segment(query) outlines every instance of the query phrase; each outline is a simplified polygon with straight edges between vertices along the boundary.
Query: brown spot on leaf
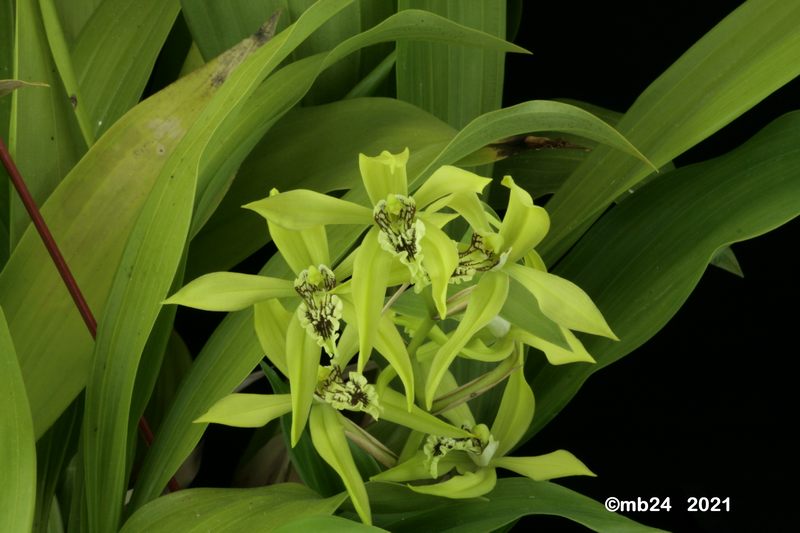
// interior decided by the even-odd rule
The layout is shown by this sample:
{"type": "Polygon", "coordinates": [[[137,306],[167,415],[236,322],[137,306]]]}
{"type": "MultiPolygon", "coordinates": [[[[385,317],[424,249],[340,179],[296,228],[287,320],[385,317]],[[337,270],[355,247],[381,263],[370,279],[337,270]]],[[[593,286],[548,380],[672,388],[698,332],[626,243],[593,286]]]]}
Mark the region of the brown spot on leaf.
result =
{"type": "Polygon", "coordinates": [[[73,94],[69,96],[69,100],[74,110],[75,109],[76,109],[78,105],[78,100],[76,95],[74,94],[73,94]]]}
{"type": "Polygon", "coordinates": [[[487,147],[496,151],[497,159],[503,159],[529,150],[556,149],[577,149],[589,152],[590,148],[572,143],[562,138],[553,138],[524,134],[507,138],[497,143],[491,144],[487,147]]]}

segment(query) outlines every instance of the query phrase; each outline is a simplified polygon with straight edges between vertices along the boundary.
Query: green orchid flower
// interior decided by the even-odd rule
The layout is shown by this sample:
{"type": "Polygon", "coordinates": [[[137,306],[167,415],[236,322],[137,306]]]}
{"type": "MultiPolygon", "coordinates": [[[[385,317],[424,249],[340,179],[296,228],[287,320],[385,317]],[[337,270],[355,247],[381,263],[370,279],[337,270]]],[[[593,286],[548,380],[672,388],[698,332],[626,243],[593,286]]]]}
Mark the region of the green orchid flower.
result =
{"type": "Polygon", "coordinates": [[[487,212],[471,195],[460,194],[449,204],[471,224],[472,234],[468,242],[459,249],[459,262],[451,279],[452,283],[475,283],[450,300],[448,315],[464,311],[457,328],[442,343],[433,356],[424,392],[425,406],[430,409],[442,379],[455,358],[461,354],[476,335],[485,328],[495,329],[502,324],[500,336],[510,335],[510,339],[519,341],[544,351],[551,363],[558,364],[581,361],[594,362],[570,329],[616,339],[602,315],[586,293],[573,283],[547,272],[534,249],[544,238],[549,228],[549,217],[543,208],[535,205],[529,193],[514,183],[509,175],[500,182],[510,190],[508,206],[501,222],[487,212]],[[543,337],[540,331],[532,332],[518,326],[513,327],[502,317],[507,305],[510,285],[513,281],[525,289],[514,298],[525,301],[528,313],[538,313],[542,323],[550,324],[551,334],[543,337]],[[473,279],[480,276],[476,284],[473,279]]]}
{"type": "Polygon", "coordinates": [[[459,262],[456,245],[440,228],[456,216],[440,212],[452,200],[459,201],[461,196],[480,193],[490,180],[452,166],[443,166],[433,173],[414,194],[409,194],[406,167],[410,154],[407,149],[397,155],[386,151],[375,157],[359,155],[359,167],[364,188],[372,208],[308,190],[295,190],[272,196],[244,206],[259,213],[269,221],[291,230],[300,231],[319,224],[354,224],[369,228],[353,258],[352,294],[355,302],[359,337],[359,370],[363,370],[373,347],[393,265],[400,264],[408,270],[403,282],[414,285],[416,292],[430,284],[435,307],[442,318],[446,315],[446,300],[449,281],[459,262]]]}
{"type": "MultiPolygon", "coordinates": [[[[308,426],[313,445],[323,459],[335,470],[342,480],[362,521],[367,524],[371,524],[371,513],[364,482],[356,466],[347,442],[348,437],[368,452],[376,455],[384,450],[377,450],[373,439],[355,424],[342,415],[341,411],[358,411],[366,413],[373,417],[407,427],[414,431],[438,435],[444,438],[464,439],[473,438],[472,434],[465,430],[451,425],[415,406],[410,411],[402,394],[385,387],[379,395],[375,386],[368,383],[365,377],[357,372],[351,371],[346,374],[339,366],[317,367],[318,379],[315,384],[308,416],[308,426]]],[[[256,394],[234,393],[220,399],[207,412],[197,419],[194,423],[217,423],[239,427],[260,427],[281,416],[293,412],[296,390],[292,389],[289,394],[256,394]]]]}
{"type": "MultiPolygon", "coordinates": [[[[559,450],[544,455],[532,457],[507,457],[506,454],[518,444],[532,420],[534,411],[534,396],[524,377],[523,365],[524,349],[522,343],[516,342],[514,358],[518,368],[510,374],[494,423],[490,428],[483,424],[470,424],[472,413],[459,415],[471,426],[463,428],[472,434],[468,437],[453,437],[438,435],[428,435],[421,449],[406,461],[371,478],[375,481],[402,482],[436,479],[442,479],[434,484],[408,484],[416,492],[456,499],[480,497],[494,489],[497,477],[496,468],[502,468],[539,481],[574,475],[595,476],[584,464],[567,451],[559,450]]],[[[459,409],[465,409],[467,404],[460,404],[459,409]]]]}

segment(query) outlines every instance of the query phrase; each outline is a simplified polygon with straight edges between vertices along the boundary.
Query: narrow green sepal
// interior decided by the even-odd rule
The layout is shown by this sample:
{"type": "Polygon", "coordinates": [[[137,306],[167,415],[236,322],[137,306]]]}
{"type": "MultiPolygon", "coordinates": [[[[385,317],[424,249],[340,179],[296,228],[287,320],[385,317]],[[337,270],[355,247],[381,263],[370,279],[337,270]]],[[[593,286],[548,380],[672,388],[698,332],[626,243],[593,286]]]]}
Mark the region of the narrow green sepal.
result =
{"type": "Polygon", "coordinates": [[[296,276],[310,265],[330,264],[326,230],[324,226],[316,226],[301,230],[289,230],[275,223],[268,221],[269,233],[282,256],[296,276]]]}
{"type": "Polygon", "coordinates": [[[589,296],[579,287],[570,281],[546,272],[516,264],[508,264],[504,270],[513,278],[524,286],[529,292],[535,296],[543,314],[560,325],[569,329],[602,336],[615,340],[618,340],[589,296]]]}
{"type": "Polygon", "coordinates": [[[254,305],[254,328],[262,349],[267,357],[285,376],[289,373],[286,360],[286,334],[293,314],[286,310],[278,300],[273,299],[258,303],[254,305]]]}
{"type": "Polygon", "coordinates": [[[353,459],[344,433],[345,429],[341,419],[341,415],[333,408],[325,404],[316,404],[311,411],[309,424],[312,441],[315,448],[324,461],[334,469],[343,481],[355,509],[364,524],[371,525],[372,519],[368,496],[364,483],[353,459]]]}
{"type": "Polygon", "coordinates": [[[255,394],[235,393],[224,397],[211,406],[207,412],[195,420],[194,423],[214,423],[237,427],[262,427],[272,420],[290,412],[292,408],[291,396],[287,394],[255,394]]]}
{"type": "Polygon", "coordinates": [[[509,470],[537,481],[544,481],[561,477],[581,475],[595,477],[597,476],[571,453],[564,450],[558,450],[547,454],[531,457],[498,457],[491,462],[492,466],[509,470]]]}
{"type": "Polygon", "coordinates": [[[501,272],[486,272],[470,295],[465,313],[456,330],[445,344],[441,346],[434,357],[431,368],[425,388],[425,397],[426,407],[430,409],[436,391],[447,369],[463,347],[467,344],[475,333],[490,322],[501,310],[508,294],[508,276],[501,272]]]}
{"type": "Polygon", "coordinates": [[[419,188],[413,195],[419,209],[423,209],[433,202],[449,194],[464,193],[480,194],[492,179],[482,177],[463,169],[454,166],[446,165],[437,169],[419,188]]]}
{"type": "Polygon", "coordinates": [[[569,346],[569,350],[552,343],[519,328],[513,327],[508,336],[527,345],[542,351],[551,365],[559,365],[580,362],[596,363],[594,359],[588,352],[578,338],[569,330],[560,325],[559,327],[561,332],[569,346]]]}
{"type": "Polygon", "coordinates": [[[408,487],[418,493],[444,497],[454,499],[476,498],[484,495],[491,491],[495,486],[497,479],[495,469],[491,467],[482,467],[473,472],[465,472],[461,475],[455,476],[443,482],[429,485],[416,486],[408,485],[408,487]]]}
{"type": "Polygon", "coordinates": [[[504,455],[513,449],[526,432],[533,418],[535,409],[535,401],[533,393],[524,376],[524,352],[522,346],[518,343],[516,347],[518,367],[509,377],[493,424],[490,431],[495,440],[499,443],[495,455],[499,457],[504,455]]]}
{"type": "Polygon", "coordinates": [[[282,298],[295,295],[292,282],[281,279],[255,275],[227,272],[217,272],[204,275],[188,283],[173,295],[165,300],[163,304],[176,304],[209,311],[236,311],[244,309],[258,302],[273,298],[282,298]]]}
{"type": "Polygon", "coordinates": [[[290,230],[302,230],[328,224],[342,224],[367,225],[372,223],[372,210],[363,206],[310,190],[298,189],[271,196],[242,206],[256,212],[271,222],[290,230]]]}
{"type": "MultiPolygon", "coordinates": [[[[431,478],[430,473],[429,461],[424,452],[418,451],[414,456],[392,468],[371,477],[369,481],[402,482],[411,481],[431,478]]],[[[438,474],[441,476],[447,474],[458,465],[468,466],[472,462],[462,455],[454,453],[441,458],[438,464],[438,474]]]]}
{"type": "Polygon", "coordinates": [[[290,440],[293,447],[297,444],[304,430],[314,398],[314,391],[317,385],[318,372],[320,357],[320,349],[315,340],[307,334],[300,322],[297,313],[293,313],[287,330],[286,339],[287,376],[289,379],[292,404],[292,423],[290,440]]]}
{"type": "Polygon", "coordinates": [[[425,254],[422,263],[425,270],[430,280],[434,303],[441,319],[445,319],[447,311],[447,292],[450,278],[458,265],[459,259],[456,243],[449,238],[445,232],[423,218],[426,225],[426,231],[422,241],[422,246],[425,254]]]}
{"type": "Polygon", "coordinates": [[[387,387],[380,398],[383,409],[382,419],[423,433],[458,438],[467,438],[472,436],[469,432],[451,425],[416,406],[412,406],[410,413],[406,407],[406,401],[403,395],[387,387]]]}

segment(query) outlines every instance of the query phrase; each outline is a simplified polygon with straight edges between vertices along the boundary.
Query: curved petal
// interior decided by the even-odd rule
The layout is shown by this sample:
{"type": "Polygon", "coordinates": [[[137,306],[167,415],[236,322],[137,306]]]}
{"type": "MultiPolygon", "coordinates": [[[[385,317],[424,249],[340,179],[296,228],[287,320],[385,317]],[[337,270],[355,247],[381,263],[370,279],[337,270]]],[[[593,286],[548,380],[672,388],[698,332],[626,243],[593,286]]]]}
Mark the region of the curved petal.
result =
{"type": "Polygon", "coordinates": [[[312,441],[315,448],[324,461],[334,469],[342,480],[358,515],[364,524],[371,524],[371,513],[368,496],[364,483],[352,457],[344,432],[344,427],[340,419],[341,415],[333,408],[325,404],[316,404],[311,412],[309,425],[312,441]]]}
{"type": "Polygon", "coordinates": [[[502,457],[494,459],[491,463],[492,466],[509,470],[537,481],[544,481],[555,478],[578,475],[582,475],[595,477],[596,475],[571,453],[564,450],[558,450],[548,454],[531,457],[502,457]]]}
{"type": "Polygon", "coordinates": [[[569,346],[569,350],[558,345],[552,343],[519,328],[513,327],[508,336],[512,338],[541,351],[544,353],[549,363],[553,365],[558,365],[579,362],[595,363],[596,362],[588,352],[578,338],[569,330],[559,325],[560,330],[569,346]]]}
{"type": "Polygon", "coordinates": [[[359,347],[358,370],[362,371],[368,360],[377,332],[378,324],[384,302],[388,279],[388,275],[392,262],[392,256],[382,249],[378,241],[378,229],[374,226],[366,235],[357,251],[353,267],[353,276],[351,281],[353,300],[356,312],[356,319],[359,336],[359,347]]]}
{"type": "Polygon", "coordinates": [[[426,407],[430,409],[435,393],[446,371],[455,358],[476,332],[489,323],[501,310],[508,294],[508,276],[501,272],[485,272],[469,297],[466,311],[456,330],[448,340],[435,354],[425,388],[425,397],[426,407]]]}
{"type": "Polygon", "coordinates": [[[553,321],[566,328],[602,336],[618,340],[589,296],[579,287],[573,283],[561,277],[517,264],[506,265],[504,269],[509,275],[520,283],[532,294],[536,297],[542,312],[553,321]]]}
{"type": "Polygon", "coordinates": [[[370,157],[359,153],[359,167],[363,183],[372,204],[376,204],[381,200],[385,200],[389,194],[398,194],[408,196],[408,188],[406,170],[406,166],[409,156],[409,149],[407,148],[402,152],[394,155],[387,151],[383,151],[378,156],[370,157]]]}
{"type": "MultiPolygon", "coordinates": [[[[370,481],[401,482],[425,479],[431,479],[430,466],[427,458],[424,452],[418,451],[412,458],[370,478],[370,481]]],[[[438,464],[438,474],[441,476],[446,474],[458,465],[468,467],[473,465],[472,461],[462,454],[451,453],[441,458],[438,464]]]]}
{"type": "Polygon", "coordinates": [[[381,419],[387,421],[407,427],[425,434],[430,434],[447,437],[459,438],[472,437],[470,433],[460,428],[455,427],[423,410],[416,406],[412,406],[410,413],[406,407],[406,402],[402,394],[388,388],[383,391],[380,399],[383,410],[381,419]]]}
{"type": "Polygon", "coordinates": [[[321,264],[329,266],[330,262],[326,230],[324,226],[315,226],[302,230],[289,230],[275,223],[268,221],[269,232],[280,253],[295,275],[306,269],[311,265],[317,266],[321,264]]]}
{"type": "Polygon", "coordinates": [[[520,367],[509,376],[494,422],[491,428],[490,433],[498,443],[498,447],[494,454],[498,457],[505,455],[518,443],[529,427],[534,415],[535,407],[534,395],[524,376],[524,353],[522,347],[518,343],[517,348],[518,352],[517,361],[520,367]]]}
{"type": "Polygon", "coordinates": [[[260,344],[269,360],[285,375],[289,374],[286,359],[286,335],[292,315],[279,301],[274,299],[254,304],[254,328],[260,344]]]}
{"type": "Polygon", "coordinates": [[[176,293],[162,303],[167,304],[177,304],[209,311],[236,311],[244,309],[254,304],[268,299],[289,297],[295,294],[292,281],[262,276],[228,272],[217,272],[204,275],[192,281],[183,287],[176,293]]]}
{"type": "Polygon", "coordinates": [[[499,233],[503,240],[505,248],[511,250],[507,260],[511,264],[526,254],[531,249],[541,242],[549,230],[550,223],[548,214],[543,208],[535,205],[529,193],[515,184],[511,176],[505,176],[501,183],[510,189],[510,193],[507,210],[500,227],[499,233]]]}
{"type": "Polygon", "coordinates": [[[419,493],[456,499],[462,499],[480,497],[491,491],[494,487],[497,481],[495,468],[490,467],[482,467],[473,472],[465,472],[464,474],[455,476],[443,482],[429,485],[417,486],[408,485],[409,488],[419,493]]]}
{"type": "Polygon", "coordinates": [[[367,225],[372,223],[372,210],[366,207],[310,190],[302,189],[297,189],[275,195],[242,206],[253,211],[270,221],[290,230],[300,230],[327,224],[360,224],[367,225]]]}
{"type": "Polygon", "coordinates": [[[220,399],[204,414],[193,422],[198,423],[215,423],[238,427],[262,427],[272,420],[290,412],[291,408],[291,398],[289,394],[272,395],[268,394],[254,394],[234,393],[220,399]]]}
{"type": "Polygon", "coordinates": [[[426,219],[420,217],[426,224],[426,230],[422,240],[422,249],[424,254],[422,264],[431,282],[432,294],[437,311],[442,319],[446,316],[447,308],[446,302],[449,283],[450,278],[458,265],[459,259],[456,243],[449,238],[446,233],[433,224],[428,223],[426,219]]]}
{"type": "Polygon", "coordinates": [[[492,179],[482,177],[463,169],[454,166],[446,165],[437,169],[419,188],[413,195],[419,209],[423,209],[433,202],[449,194],[460,193],[471,193],[480,194],[492,179]]]}
{"type": "Polygon", "coordinates": [[[293,313],[288,328],[286,336],[286,351],[287,367],[290,386],[292,410],[291,445],[295,446],[299,440],[305,427],[313,400],[314,391],[317,384],[318,370],[320,358],[320,348],[312,337],[308,335],[301,324],[297,313],[293,313]]]}

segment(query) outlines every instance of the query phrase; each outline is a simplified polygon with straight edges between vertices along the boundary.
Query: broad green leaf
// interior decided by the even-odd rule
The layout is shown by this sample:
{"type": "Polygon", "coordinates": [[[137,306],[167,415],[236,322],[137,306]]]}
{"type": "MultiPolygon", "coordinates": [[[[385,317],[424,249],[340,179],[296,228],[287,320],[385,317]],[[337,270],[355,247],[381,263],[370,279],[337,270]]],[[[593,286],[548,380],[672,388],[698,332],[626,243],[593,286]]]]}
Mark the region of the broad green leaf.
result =
{"type": "MultiPolygon", "coordinates": [[[[13,63],[15,35],[14,36],[15,19],[14,10],[15,0],[0,0],[0,80],[7,80],[13,77],[13,63]]],[[[7,185],[7,174],[4,168],[0,168],[0,179],[4,185],[0,187],[0,271],[8,259],[10,252],[9,225],[10,208],[9,204],[11,187],[7,185]]],[[[11,98],[0,97],[0,139],[7,144],[9,137],[9,131],[11,107],[11,98]]]]}
{"type": "MultiPolygon", "coordinates": [[[[218,88],[209,81],[226,72],[241,54],[243,47],[239,48],[186,77],[139,105],[111,128],[52,194],[41,210],[94,314],[102,317],[113,276],[136,218],[161,169],[187,131],[218,88]],[[92,234],[91,244],[85,240],[92,234]]],[[[0,302],[8,314],[29,396],[37,436],[41,435],[75,397],[86,383],[93,343],[37,234],[31,229],[24,236],[0,276],[0,302]],[[50,318],[46,321],[40,320],[43,314],[50,318]]]]}
{"type": "Polygon", "coordinates": [[[585,465],[572,454],[564,450],[559,450],[546,454],[533,457],[499,457],[491,461],[492,466],[509,470],[537,481],[545,481],[556,478],[575,475],[596,476],[585,465]]]}
{"type": "Polygon", "coordinates": [[[368,497],[362,478],[353,460],[344,432],[344,428],[340,419],[341,415],[334,409],[326,404],[317,404],[310,414],[309,427],[314,446],[320,455],[339,475],[342,479],[356,511],[362,522],[370,526],[372,522],[368,497]]]}
{"type": "Polygon", "coordinates": [[[298,515],[308,516],[331,515],[347,496],[343,494],[324,499],[306,487],[292,483],[286,483],[251,489],[214,489],[204,488],[188,489],[159,498],[133,514],[121,529],[121,533],[169,533],[177,531],[210,531],[231,533],[245,531],[272,531],[295,520],[298,515]]]}
{"type": "Polygon", "coordinates": [[[146,407],[145,416],[156,432],[172,403],[181,383],[187,374],[192,364],[192,355],[182,338],[173,330],[170,335],[164,354],[162,363],[158,371],[158,376],[148,403],[146,407]]]}
{"type": "Polygon", "coordinates": [[[176,304],[211,311],[237,311],[268,299],[292,297],[296,294],[292,281],[261,276],[229,272],[218,272],[205,275],[190,282],[162,303],[167,304],[176,304]]]}
{"type": "Polygon", "coordinates": [[[272,420],[292,411],[290,394],[256,394],[234,393],[219,400],[203,415],[194,421],[200,423],[215,423],[238,427],[262,427],[272,420]]]}
{"type": "MultiPolygon", "coordinates": [[[[617,125],[618,129],[657,166],[661,166],[723,127],[800,73],[800,65],[795,59],[800,53],[800,4],[775,0],[754,0],[743,4],[703,37],[643,92],[617,125]]],[[[544,243],[542,251],[548,264],[554,263],[578,238],[589,222],[595,219],[621,194],[652,172],[647,167],[612,150],[598,148],[564,184],[548,203],[553,228],[544,243]]]]}
{"type": "MultiPolygon", "coordinates": [[[[80,94],[75,107],[76,112],[85,113],[90,123],[94,137],[99,137],[139,101],[154,65],[180,10],[179,0],[140,0],[134,3],[124,0],[103,0],[92,13],[69,52],[80,94]]],[[[56,55],[56,62],[63,77],[65,72],[56,55]]],[[[55,0],[40,0],[40,2],[51,2],[55,0]]]]}
{"type": "Polygon", "coordinates": [[[474,498],[482,496],[493,489],[497,480],[495,469],[490,467],[480,467],[474,472],[465,472],[459,475],[456,475],[445,481],[427,485],[409,485],[409,488],[418,493],[455,499],[463,499],[474,498]]]}
{"type": "MultiPolygon", "coordinates": [[[[454,44],[400,41],[397,46],[397,91],[398,99],[412,103],[457,128],[461,128],[473,119],[486,112],[493,111],[501,106],[504,74],[504,52],[482,49],[463,44],[454,44]]],[[[465,26],[477,29],[502,39],[506,38],[506,2],[502,0],[399,0],[398,10],[414,8],[433,12],[465,26]]]]}
{"type": "Polygon", "coordinates": [[[0,469],[3,473],[3,482],[0,488],[0,530],[12,532],[30,531],[33,523],[36,495],[36,452],[32,421],[21,372],[2,308],[0,308],[0,374],[4,379],[4,384],[0,391],[0,469]]]}
{"type": "Polygon", "coordinates": [[[543,313],[549,318],[566,328],[602,336],[617,340],[600,312],[590,298],[580,287],[566,279],[546,272],[516,264],[510,264],[505,267],[505,271],[535,296],[543,313]]]}
{"type": "MultiPolygon", "coordinates": [[[[515,447],[527,430],[534,416],[535,402],[533,392],[525,379],[523,367],[509,376],[498,410],[490,431],[492,435],[499,443],[494,455],[499,457],[504,455],[515,447]]],[[[519,350],[517,361],[520,365],[524,365],[523,350],[519,350]]]]}
{"type": "Polygon", "coordinates": [[[275,530],[276,533],[292,533],[300,531],[323,531],[326,533],[374,533],[387,531],[380,528],[349,520],[336,516],[313,516],[309,517],[301,517],[280,527],[275,530]]]}
{"type": "MultiPolygon", "coordinates": [[[[534,100],[506,108],[486,113],[476,118],[466,125],[424,170],[420,174],[417,179],[427,177],[441,165],[450,164],[463,158],[487,144],[519,134],[540,131],[554,131],[570,133],[591,139],[624,153],[626,157],[632,157],[648,163],[647,159],[622,135],[618,131],[590,113],[572,105],[554,101],[534,100]]],[[[414,189],[414,179],[409,188],[414,189]]]]}
{"type": "MultiPolygon", "coordinates": [[[[496,530],[524,516],[531,515],[549,515],[560,516],[578,523],[594,531],[622,533],[654,532],[661,531],[641,525],[621,515],[608,512],[602,504],[571,490],[549,482],[537,482],[523,478],[498,479],[494,490],[483,498],[459,501],[412,493],[402,485],[370,482],[367,486],[372,506],[375,525],[399,533],[411,533],[422,531],[481,533],[496,530]]],[[[350,503],[345,503],[346,516],[351,516],[350,503]]]]}
{"type": "Polygon", "coordinates": [[[474,334],[489,323],[500,312],[508,294],[508,278],[505,274],[498,272],[486,272],[482,277],[469,297],[464,315],[453,334],[443,346],[435,353],[425,387],[425,401],[428,408],[431,407],[436,392],[445,372],[463,347],[467,344],[474,334]]]}
{"type": "Polygon", "coordinates": [[[530,367],[531,384],[537,395],[537,415],[528,436],[546,425],[578,390],[589,375],[634,350],[650,338],[676,313],[700,279],[714,253],[721,247],[763,234],[800,214],[800,181],[796,177],[800,164],[800,113],[794,112],[778,118],[746,143],[723,157],[672,171],[670,175],[649,184],[603,217],[555,269],[555,273],[573,281],[590,293],[621,340],[617,342],[596,338],[586,339],[586,349],[597,359],[597,365],[570,365],[563,367],[530,367]]]}
{"type": "Polygon", "coordinates": [[[136,370],[144,344],[178,268],[191,225],[195,193],[199,177],[213,174],[214,168],[207,168],[206,148],[218,137],[228,133],[232,127],[231,117],[237,115],[243,104],[256,87],[291,51],[308,34],[347,4],[347,0],[331,1],[308,10],[298,23],[265,44],[265,36],[255,36],[252,52],[239,67],[228,74],[220,89],[168,159],[146,201],[124,250],[120,266],[114,280],[98,334],[94,362],[87,386],[84,428],[84,455],[90,531],[108,531],[118,527],[125,490],[124,458],[126,450],[126,428],[136,370]]]}
{"type": "Polygon", "coordinates": [[[65,36],[70,47],[74,46],[78,36],[96,9],[105,0],[73,0],[69,2],[56,1],[56,6],[65,36]]]}
{"type": "MultiPolygon", "coordinates": [[[[85,152],[86,147],[82,140],[71,106],[54,66],[43,27],[37,0],[17,0],[16,5],[15,49],[13,78],[25,81],[46,83],[50,89],[15,91],[11,94],[11,116],[8,141],[9,149],[34,199],[41,205],[85,152]]],[[[16,247],[30,221],[27,213],[19,198],[11,196],[10,201],[10,245],[12,250],[16,247]]],[[[14,338],[23,344],[20,349],[24,376],[26,374],[24,359],[25,355],[24,340],[14,333],[14,338]]],[[[12,324],[15,311],[4,303],[12,324]]],[[[32,401],[32,410],[36,419],[36,402],[32,401]]]]}
{"type": "Polygon", "coordinates": [[[320,348],[315,341],[300,324],[298,313],[294,313],[291,317],[286,335],[286,355],[288,375],[291,391],[291,410],[292,414],[291,445],[296,445],[305,427],[314,398],[314,391],[317,385],[318,373],[320,362],[320,348]]]}

